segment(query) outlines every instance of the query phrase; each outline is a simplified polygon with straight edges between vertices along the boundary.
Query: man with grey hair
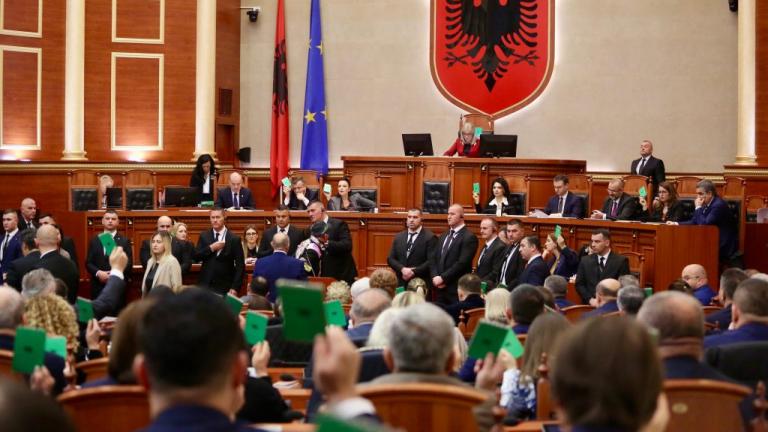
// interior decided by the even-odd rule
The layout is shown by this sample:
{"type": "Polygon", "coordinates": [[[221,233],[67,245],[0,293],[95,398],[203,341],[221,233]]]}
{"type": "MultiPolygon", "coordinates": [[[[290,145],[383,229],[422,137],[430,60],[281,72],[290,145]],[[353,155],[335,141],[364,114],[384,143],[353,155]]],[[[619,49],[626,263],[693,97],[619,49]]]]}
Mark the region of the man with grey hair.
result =
{"type": "Polygon", "coordinates": [[[22,295],[26,298],[30,298],[37,295],[51,293],[55,292],[56,283],[52,274],[47,269],[35,269],[25,275],[22,280],[22,295]]]}
{"type": "Polygon", "coordinates": [[[732,307],[732,319],[731,329],[722,333],[708,336],[704,339],[704,348],[710,348],[716,346],[728,345],[741,342],[749,342],[768,341],[768,282],[759,279],[751,278],[740,283],[736,289],[732,307]]]}
{"type": "Polygon", "coordinates": [[[567,294],[568,281],[563,276],[557,275],[549,275],[544,281],[543,286],[551,291],[555,299],[555,305],[560,309],[575,305],[566,298],[567,294]]]}
{"type": "Polygon", "coordinates": [[[363,292],[354,299],[350,309],[350,314],[351,328],[347,329],[347,334],[355,345],[360,346],[365,345],[374,322],[382,312],[391,306],[391,298],[387,292],[381,289],[375,288],[371,288],[363,292]]]}
{"type": "Polygon", "coordinates": [[[726,377],[714,369],[704,364],[699,360],[703,353],[704,323],[704,316],[701,306],[697,300],[689,295],[674,291],[667,291],[655,294],[647,299],[642,306],[637,316],[637,320],[658,332],[658,352],[664,364],[665,379],[710,379],[728,381],[726,377]]]}
{"type": "MultiPolygon", "coordinates": [[[[0,333],[0,349],[12,351],[14,350],[15,337],[12,332],[19,326],[23,324],[24,303],[24,299],[17,291],[12,288],[0,286],[0,330],[11,331],[0,333]]],[[[51,353],[45,353],[43,364],[48,370],[55,382],[53,392],[55,394],[61,393],[66,385],[66,381],[63,373],[65,365],[64,359],[51,353]]]]}
{"type": "Polygon", "coordinates": [[[618,279],[621,288],[628,286],[631,286],[640,287],[640,283],[638,278],[635,275],[631,274],[624,274],[626,275],[621,275],[618,279]]]}
{"type": "MultiPolygon", "coordinates": [[[[454,324],[450,316],[438,307],[429,303],[422,303],[407,307],[398,313],[391,325],[389,345],[384,349],[384,359],[392,373],[377,378],[366,385],[386,384],[423,383],[441,384],[452,386],[468,386],[450,375],[453,370],[454,360],[454,324]]],[[[477,376],[475,388],[484,392],[488,396],[487,400],[473,409],[480,430],[489,430],[494,422],[491,410],[495,402],[495,392],[504,367],[500,362],[496,362],[493,356],[488,354],[477,376]]]]}
{"type": "Polygon", "coordinates": [[[645,300],[645,293],[643,289],[633,285],[628,285],[619,289],[617,299],[618,310],[625,315],[633,316],[637,314],[645,300]]]}
{"type": "MultiPolygon", "coordinates": [[[[692,218],[688,221],[678,222],[682,225],[713,225],[717,226],[719,233],[719,259],[721,264],[729,264],[738,250],[738,239],[739,233],[737,227],[737,223],[732,212],[725,201],[717,195],[717,191],[712,181],[708,180],[701,180],[696,187],[695,211],[692,218]]],[[[669,224],[679,224],[676,222],[666,222],[669,224]]]]}
{"type": "Polygon", "coordinates": [[[367,277],[363,277],[358,279],[351,285],[350,289],[350,293],[353,301],[365,291],[370,289],[370,279],[367,277]]]}

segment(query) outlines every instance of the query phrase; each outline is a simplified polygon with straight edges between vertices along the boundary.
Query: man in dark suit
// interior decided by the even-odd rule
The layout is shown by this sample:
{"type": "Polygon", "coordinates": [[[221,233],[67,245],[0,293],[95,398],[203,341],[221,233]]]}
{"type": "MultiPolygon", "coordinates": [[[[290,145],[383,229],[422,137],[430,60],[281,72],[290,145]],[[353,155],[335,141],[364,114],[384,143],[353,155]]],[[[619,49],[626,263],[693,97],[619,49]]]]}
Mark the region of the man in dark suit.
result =
{"type": "MultiPolygon", "coordinates": [[[[721,263],[728,263],[738,250],[739,233],[737,227],[737,222],[734,217],[726,202],[718,196],[714,184],[709,180],[702,180],[697,185],[696,189],[697,197],[695,200],[695,205],[696,209],[693,216],[690,220],[678,223],[682,225],[712,225],[717,226],[719,233],[719,258],[721,263]]],[[[668,222],[668,224],[678,224],[675,222],[668,222]]]]}
{"type": "MultiPolygon", "coordinates": [[[[85,266],[91,277],[91,282],[92,290],[91,297],[96,299],[109,278],[110,265],[109,258],[105,253],[105,249],[98,235],[90,240],[87,253],[85,266]]],[[[129,240],[117,232],[119,224],[119,219],[117,213],[113,210],[106,210],[102,219],[102,224],[104,229],[104,233],[109,233],[113,238],[116,246],[122,247],[128,257],[128,262],[124,274],[126,280],[129,280],[132,267],[132,248],[129,240]]]]}
{"type": "Polygon", "coordinates": [[[620,288],[620,284],[618,280],[611,278],[600,280],[596,287],[596,298],[589,303],[596,307],[594,310],[584,313],[581,317],[581,319],[587,319],[592,317],[599,316],[619,311],[618,302],[617,303],[618,292],[620,288]]]}
{"type": "Polygon", "coordinates": [[[11,262],[7,269],[7,274],[5,280],[6,284],[21,291],[21,283],[23,277],[29,269],[33,268],[34,263],[38,262],[40,255],[36,242],[36,230],[32,229],[28,229],[21,232],[20,236],[22,245],[22,252],[23,256],[11,262]]]}
{"type": "MultiPolygon", "coordinates": [[[[76,300],[79,286],[79,271],[74,263],[69,259],[61,255],[58,251],[58,242],[59,234],[57,229],[51,225],[41,225],[36,232],[36,241],[40,254],[38,259],[29,270],[40,268],[47,269],[55,277],[63,280],[67,286],[67,299],[70,304],[74,304],[76,300]]],[[[26,271],[19,269],[23,275],[26,271]]]]}
{"type": "Polygon", "coordinates": [[[665,379],[709,379],[723,381],[730,381],[726,376],[700,361],[703,354],[704,318],[701,307],[696,300],[684,293],[672,291],[665,291],[654,295],[646,299],[637,316],[637,321],[657,331],[659,353],[664,365],[665,379]]]}
{"type": "Polygon", "coordinates": [[[544,210],[548,215],[557,214],[566,217],[582,218],[585,216],[583,199],[569,192],[569,179],[567,175],[559,174],[553,180],[555,195],[550,198],[544,210]]]}
{"type": "Polygon", "coordinates": [[[36,228],[40,225],[36,217],[37,213],[37,208],[36,203],[34,199],[28,197],[23,199],[20,206],[18,214],[19,218],[18,226],[20,230],[24,230],[30,228],[36,228]]]}
{"type": "Polygon", "coordinates": [[[282,278],[288,279],[303,280],[307,280],[307,274],[304,268],[304,262],[287,254],[290,247],[290,240],[287,234],[282,233],[278,233],[273,236],[271,244],[273,250],[273,254],[257,260],[254,266],[253,275],[254,278],[261,276],[267,280],[268,286],[268,292],[267,297],[270,302],[274,303],[278,296],[277,289],[275,286],[275,281],[282,278]]]}
{"type": "Polygon", "coordinates": [[[521,241],[525,235],[525,231],[521,221],[518,219],[512,219],[507,222],[504,238],[507,245],[501,259],[497,261],[490,279],[496,282],[496,284],[504,286],[511,290],[516,287],[519,276],[522,272],[524,267],[524,263],[520,254],[519,246],[521,241]]]}
{"type": "Polygon", "coordinates": [[[589,304],[590,300],[595,297],[595,287],[599,281],[610,278],[617,279],[621,276],[630,273],[629,268],[629,263],[627,258],[611,251],[610,231],[603,229],[599,229],[594,231],[591,237],[591,244],[592,254],[584,257],[580,261],[575,283],[576,289],[585,304],[589,304]]]}
{"type": "Polygon", "coordinates": [[[329,217],[323,204],[316,201],[310,204],[308,208],[308,213],[311,223],[322,221],[327,224],[327,228],[328,242],[326,246],[325,252],[322,257],[321,271],[321,276],[328,277],[332,277],[336,279],[345,281],[351,285],[354,281],[357,274],[356,264],[352,255],[352,241],[348,225],[345,221],[329,217]]]}
{"type": "Polygon", "coordinates": [[[706,351],[704,357],[704,362],[732,379],[744,384],[751,388],[755,388],[758,381],[764,381],[768,375],[768,342],[746,342],[710,348],[706,351]]]}
{"type": "Polygon", "coordinates": [[[563,276],[557,275],[550,275],[545,280],[543,286],[547,289],[552,292],[555,300],[554,301],[557,308],[561,310],[574,305],[571,301],[566,298],[567,296],[568,281],[563,276]]]}
{"type": "Polygon", "coordinates": [[[272,238],[278,232],[287,234],[290,240],[290,248],[288,252],[289,256],[295,256],[296,250],[299,244],[306,239],[304,230],[299,228],[294,225],[291,225],[289,208],[282,204],[274,211],[275,217],[275,225],[270,228],[265,230],[262,235],[257,254],[258,259],[266,256],[271,255],[273,251],[271,245],[272,238]]]}
{"type": "Polygon", "coordinates": [[[530,284],[536,286],[542,286],[547,276],[549,276],[549,269],[541,255],[541,246],[539,238],[536,235],[523,238],[520,244],[520,253],[522,258],[525,263],[525,266],[518,280],[518,284],[530,284]]]}
{"type": "Polygon", "coordinates": [[[229,231],[226,226],[226,215],[225,210],[217,208],[210,211],[209,217],[212,229],[201,232],[195,251],[196,258],[202,262],[198,283],[201,287],[205,287],[218,294],[225,295],[232,290],[234,296],[242,285],[244,274],[244,256],[240,238],[229,231]]]}
{"type": "Polygon", "coordinates": [[[747,274],[740,269],[734,268],[730,268],[723,271],[720,277],[719,292],[718,296],[719,302],[724,306],[721,310],[710,314],[705,317],[706,322],[717,326],[719,330],[723,331],[727,330],[732,320],[732,307],[733,299],[737,286],[742,282],[748,278],[747,274]]]}
{"type": "Polygon", "coordinates": [[[311,203],[318,200],[318,191],[307,188],[305,183],[302,177],[293,178],[293,182],[292,186],[283,186],[284,199],[282,203],[291,210],[303,210],[308,209],[311,203]]]}
{"type": "Polygon", "coordinates": [[[480,237],[484,242],[483,247],[477,260],[475,274],[482,280],[494,285],[496,281],[491,278],[494,276],[494,269],[499,261],[502,260],[506,247],[504,243],[498,236],[498,224],[493,218],[488,217],[481,219],[480,226],[480,237]]]}
{"type": "Polygon", "coordinates": [[[689,264],[682,271],[681,277],[691,288],[693,290],[692,295],[700,302],[702,306],[709,306],[715,294],[708,283],[708,279],[706,270],[701,264],[689,264]]]}
{"type": "Polygon", "coordinates": [[[637,198],[630,196],[624,192],[624,184],[623,180],[618,178],[610,181],[608,187],[608,196],[604,202],[602,211],[594,210],[590,217],[592,219],[615,220],[636,220],[640,208],[637,198]]]}
{"type": "Polygon", "coordinates": [[[457,290],[459,302],[451,305],[443,306],[447,313],[453,317],[455,324],[459,323],[461,313],[468,310],[485,307],[485,302],[482,297],[481,280],[478,275],[472,274],[463,275],[459,280],[457,290]]]}
{"type": "Polygon", "coordinates": [[[640,175],[651,178],[655,193],[658,193],[658,186],[660,183],[665,181],[665,169],[663,161],[652,156],[653,148],[653,143],[649,140],[643,140],[640,146],[640,158],[632,161],[630,172],[634,175],[640,175]]]}
{"type": "Polygon", "coordinates": [[[407,214],[406,221],[407,229],[397,234],[394,239],[387,260],[388,264],[393,270],[397,276],[399,286],[404,286],[415,277],[423,279],[430,284],[430,257],[434,250],[437,243],[437,237],[428,229],[422,226],[422,213],[420,209],[410,209],[407,214]]]}
{"type": "MultiPolygon", "coordinates": [[[[172,255],[176,258],[180,265],[183,274],[187,274],[191,267],[193,259],[192,254],[190,249],[185,249],[182,244],[173,236],[171,236],[171,243],[172,255]]],[[[140,259],[142,267],[146,270],[147,263],[151,257],[150,240],[146,239],[142,241],[140,252],[140,259]]],[[[157,221],[157,232],[169,232],[173,226],[173,220],[167,216],[160,216],[157,221]]]]}
{"type": "Polygon", "coordinates": [[[8,209],[3,212],[2,218],[3,224],[3,237],[0,243],[0,284],[2,284],[7,275],[11,263],[22,256],[21,243],[20,237],[21,231],[18,226],[18,217],[15,210],[8,209]]]}
{"type": "Polygon", "coordinates": [[[221,189],[219,191],[216,203],[216,207],[228,209],[239,209],[243,208],[250,209],[254,208],[254,204],[251,192],[248,188],[243,187],[243,179],[241,174],[237,172],[233,172],[229,178],[229,188],[221,189]]]}
{"type": "Polygon", "coordinates": [[[60,243],[59,241],[60,250],[66,251],[65,257],[68,254],[69,259],[73,261],[77,267],[79,265],[78,254],[73,239],[65,235],[64,234],[60,225],[56,221],[53,215],[49,213],[41,213],[39,220],[40,225],[52,225],[57,228],[60,236],[60,243]]]}
{"type": "Polygon", "coordinates": [[[755,278],[750,278],[739,284],[735,292],[732,308],[732,329],[721,333],[708,336],[704,338],[704,345],[705,349],[717,346],[721,346],[744,342],[768,341],[768,281],[755,278]]]}
{"type": "Polygon", "coordinates": [[[466,226],[464,222],[464,211],[461,205],[453,204],[448,208],[447,220],[449,228],[440,237],[433,256],[431,267],[432,283],[436,292],[435,302],[449,305],[458,302],[457,286],[459,277],[472,272],[472,261],[478,246],[478,238],[466,226]]]}

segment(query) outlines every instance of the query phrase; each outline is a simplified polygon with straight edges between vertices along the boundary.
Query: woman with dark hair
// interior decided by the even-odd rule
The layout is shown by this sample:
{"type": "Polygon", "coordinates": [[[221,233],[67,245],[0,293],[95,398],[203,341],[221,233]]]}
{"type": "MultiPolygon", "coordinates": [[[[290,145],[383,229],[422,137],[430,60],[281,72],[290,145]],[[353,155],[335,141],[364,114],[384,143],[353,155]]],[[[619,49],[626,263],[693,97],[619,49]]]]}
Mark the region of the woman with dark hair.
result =
{"type": "MultiPolygon", "coordinates": [[[[664,222],[671,221],[676,222],[682,219],[684,210],[682,204],[678,199],[678,195],[675,187],[673,183],[664,181],[658,185],[658,196],[654,198],[651,207],[651,214],[647,217],[646,221],[651,222],[664,222]]],[[[642,206],[644,212],[647,212],[648,206],[646,198],[640,196],[639,201],[642,206]]]]}
{"type": "Polygon", "coordinates": [[[327,208],[332,211],[372,211],[376,207],[376,203],[364,197],[358,193],[354,193],[350,194],[350,189],[351,185],[350,180],[346,177],[344,177],[338,181],[336,196],[331,196],[330,192],[325,194],[328,203],[327,208]]]}
{"type": "Polygon", "coordinates": [[[201,201],[213,201],[214,183],[218,174],[216,170],[214,159],[208,154],[203,154],[198,158],[190,180],[190,187],[195,187],[199,189],[201,198],[201,201]]]}
{"type": "Polygon", "coordinates": [[[579,258],[575,251],[568,247],[563,236],[555,237],[554,232],[547,235],[542,256],[550,267],[550,274],[563,276],[567,279],[576,274],[578,269],[579,262],[579,258]]]}
{"type": "Polygon", "coordinates": [[[507,182],[503,177],[499,177],[494,179],[491,185],[492,193],[492,198],[484,208],[479,204],[480,197],[479,193],[473,193],[473,197],[475,205],[475,209],[477,213],[490,214],[494,214],[497,216],[502,216],[503,214],[512,215],[513,213],[513,209],[508,198],[510,195],[510,190],[507,182]]]}
{"type": "Polygon", "coordinates": [[[241,238],[241,241],[246,264],[253,264],[256,260],[258,256],[259,242],[259,234],[255,225],[247,225],[241,238]]]}

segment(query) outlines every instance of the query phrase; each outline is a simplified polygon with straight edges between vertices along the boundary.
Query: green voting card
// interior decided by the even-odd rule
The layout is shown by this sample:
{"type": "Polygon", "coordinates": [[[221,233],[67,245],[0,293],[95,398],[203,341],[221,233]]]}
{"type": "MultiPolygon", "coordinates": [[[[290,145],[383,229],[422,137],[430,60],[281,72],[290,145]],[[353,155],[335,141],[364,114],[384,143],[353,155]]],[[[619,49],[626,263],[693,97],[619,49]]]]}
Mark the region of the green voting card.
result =
{"type": "Polygon", "coordinates": [[[386,430],[379,426],[369,422],[352,420],[351,421],[343,420],[333,416],[325,414],[318,414],[316,418],[317,432],[380,432],[386,430]]]}
{"type": "Polygon", "coordinates": [[[331,194],[332,192],[332,186],[329,184],[325,184],[323,188],[324,192],[324,193],[331,194]]]}
{"type": "Polygon", "coordinates": [[[554,231],[554,236],[556,240],[562,235],[562,229],[560,225],[556,225],[554,231]]]}
{"type": "Polygon", "coordinates": [[[291,187],[291,182],[289,178],[287,177],[286,177],[282,179],[282,182],[283,186],[287,187],[291,187]]]}
{"type": "Polygon", "coordinates": [[[47,353],[52,353],[66,359],[67,351],[67,342],[66,337],[62,336],[52,336],[46,338],[44,346],[44,351],[47,353]]]}
{"type": "Polygon", "coordinates": [[[482,281],[480,286],[481,288],[481,292],[482,294],[486,294],[488,289],[488,284],[486,281],[482,281]]]}
{"type": "Polygon", "coordinates": [[[105,254],[107,256],[111,255],[111,254],[114,249],[116,245],[114,238],[111,233],[103,233],[98,236],[101,243],[104,248],[105,254]]]}
{"type": "Polygon", "coordinates": [[[647,195],[647,191],[645,186],[641,186],[638,192],[639,196],[643,198],[645,198],[647,195]]]}
{"type": "Polygon", "coordinates": [[[245,335],[246,341],[249,345],[254,345],[266,339],[266,331],[268,323],[268,317],[253,311],[248,311],[246,314],[245,335]]]}
{"type": "Polygon", "coordinates": [[[326,321],[328,325],[335,325],[341,327],[345,327],[347,324],[346,319],[342,305],[339,300],[333,300],[324,303],[325,317],[326,321]]]}
{"type": "Polygon", "coordinates": [[[507,335],[503,341],[501,349],[502,349],[508,352],[515,358],[519,358],[523,355],[524,351],[524,347],[520,342],[515,332],[510,328],[507,335]]]}
{"type": "Polygon", "coordinates": [[[322,285],[284,279],[279,279],[276,284],[282,300],[284,323],[283,329],[285,340],[304,342],[312,342],[316,334],[323,334],[326,324],[325,309],[323,303],[323,296],[322,285]]]}
{"type": "Polygon", "coordinates": [[[480,137],[481,136],[483,132],[483,128],[481,127],[475,127],[475,135],[476,137],[480,137]]]}
{"type": "Polygon", "coordinates": [[[395,295],[405,292],[405,287],[403,286],[398,286],[395,291],[395,295]]]}
{"type": "Polygon", "coordinates": [[[225,299],[228,306],[235,316],[239,315],[242,310],[243,306],[243,302],[238,298],[228,293],[225,299]]]}
{"type": "Polygon", "coordinates": [[[480,192],[480,184],[478,183],[473,183],[472,188],[473,186],[473,194],[479,194],[480,192]]]}
{"type": "Polygon", "coordinates": [[[44,350],[46,335],[43,330],[29,327],[17,327],[14,342],[14,353],[12,363],[12,370],[20,373],[31,374],[36,366],[42,365],[44,360],[44,350]]]}
{"type": "Polygon", "coordinates": [[[652,294],[653,296],[653,288],[651,287],[646,287],[644,288],[645,296],[646,298],[651,296],[652,294]]]}
{"type": "Polygon", "coordinates": [[[77,314],[78,316],[78,321],[82,323],[86,323],[94,318],[94,313],[92,304],[91,300],[86,299],[78,296],[76,303],[77,314]]]}
{"type": "Polygon", "coordinates": [[[469,345],[468,356],[477,359],[483,359],[489,353],[496,355],[501,348],[509,331],[508,327],[485,320],[481,320],[475,331],[469,345]]]}

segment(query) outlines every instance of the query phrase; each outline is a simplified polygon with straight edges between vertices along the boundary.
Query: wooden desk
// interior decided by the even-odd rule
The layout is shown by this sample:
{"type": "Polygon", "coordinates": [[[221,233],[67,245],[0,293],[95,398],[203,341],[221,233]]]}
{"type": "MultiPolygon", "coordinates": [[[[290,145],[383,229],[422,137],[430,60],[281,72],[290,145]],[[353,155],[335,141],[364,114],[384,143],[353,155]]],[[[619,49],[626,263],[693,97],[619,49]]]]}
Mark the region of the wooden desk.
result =
{"type": "Polygon", "coordinates": [[[481,203],[490,200],[488,189],[493,178],[506,174],[529,175],[529,193],[528,204],[532,207],[544,207],[553,193],[552,178],[558,174],[585,174],[587,161],[504,158],[425,157],[376,157],[342,156],[345,175],[353,179],[353,187],[376,186],[379,192],[379,208],[383,211],[402,211],[415,207],[421,207],[423,190],[421,186],[425,178],[437,175],[451,182],[451,202],[461,204],[466,208],[474,208],[472,197],[472,183],[481,183],[481,203]],[[363,178],[363,184],[358,184],[357,178],[363,178]]]}
{"type": "MultiPolygon", "coordinates": [[[[545,235],[553,232],[556,225],[560,225],[569,246],[575,250],[580,246],[589,243],[592,231],[597,228],[607,228],[612,232],[612,247],[619,252],[630,251],[642,253],[645,257],[644,271],[647,283],[657,290],[664,290],[670,282],[679,277],[684,266],[693,263],[702,264],[707,270],[712,287],[717,289],[718,261],[718,232],[715,226],[675,226],[590,220],[522,218],[528,232],[536,233],[543,241],[545,235]]],[[[405,213],[382,213],[330,212],[331,216],[345,220],[349,226],[353,243],[353,254],[361,277],[376,267],[387,267],[387,258],[394,236],[405,228],[405,213]]],[[[120,222],[119,231],[125,234],[133,243],[134,262],[139,264],[139,248],[143,240],[150,238],[155,231],[157,218],[163,214],[187,223],[191,241],[196,243],[200,232],[210,228],[207,209],[190,211],[176,210],[167,211],[157,210],[153,211],[131,211],[119,212],[120,222]]],[[[246,225],[255,225],[261,233],[273,223],[273,212],[259,211],[228,212],[227,226],[235,234],[241,237],[246,225]]],[[[85,241],[101,231],[102,210],[82,213],[86,234],[85,241]]],[[[424,225],[438,235],[447,228],[445,215],[423,215],[424,225]]],[[[308,218],[305,212],[295,211],[291,213],[293,225],[304,227],[308,226],[308,218]]],[[[468,227],[479,235],[479,223],[483,216],[471,214],[465,218],[468,227]]],[[[510,217],[496,218],[501,223],[510,217]]]]}

